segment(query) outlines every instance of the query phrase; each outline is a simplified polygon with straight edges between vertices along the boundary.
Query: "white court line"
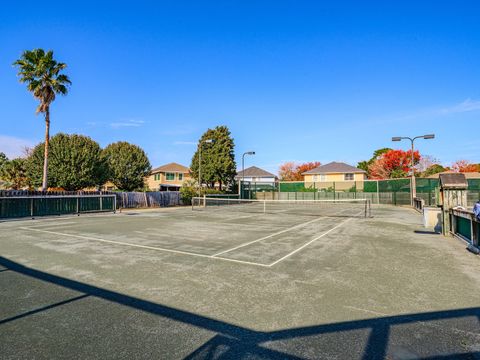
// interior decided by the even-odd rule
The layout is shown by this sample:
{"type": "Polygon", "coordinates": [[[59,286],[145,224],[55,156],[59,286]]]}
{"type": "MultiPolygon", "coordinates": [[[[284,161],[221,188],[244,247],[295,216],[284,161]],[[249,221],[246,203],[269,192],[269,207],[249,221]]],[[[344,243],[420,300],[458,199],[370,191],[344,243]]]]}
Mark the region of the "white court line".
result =
{"type": "Polygon", "coordinates": [[[86,236],[70,234],[44,230],[34,228],[24,227],[18,227],[21,229],[39,232],[63,236],[85,239],[91,241],[95,241],[113,244],[140,248],[159,251],[168,252],[178,254],[194,256],[206,258],[212,258],[221,260],[226,261],[258,266],[263,267],[269,267],[269,265],[259,263],[251,262],[240,260],[231,259],[220,257],[214,257],[210,255],[189,252],[183,251],[143,245],[127,243],[86,236]]]}
{"type": "Polygon", "coordinates": [[[344,224],[350,220],[352,219],[350,218],[349,218],[344,221],[329,230],[315,238],[311,240],[295,250],[286,255],[272,263],[267,266],[271,267],[284,260],[291,256],[300,251],[312,243],[325,236],[331,232],[344,224]]]}
{"type": "Polygon", "coordinates": [[[237,246],[220,252],[215,254],[211,255],[213,257],[241,248],[249,245],[281,234],[298,228],[309,224],[324,219],[322,218],[316,218],[312,220],[283,230],[266,236],[256,240],[241,244],[237,246]]]}
{"type": "Polygon", "coordinates": [[[353,218],[349,218],[322,234],[311,240],[295,250],[286,255],[272,263],[267,266],[271,267],[286,259],[291,256],[300,251],[309,245],[321,238],[325,236],[334,230],[338,228],[352,219],[353,218]]]}

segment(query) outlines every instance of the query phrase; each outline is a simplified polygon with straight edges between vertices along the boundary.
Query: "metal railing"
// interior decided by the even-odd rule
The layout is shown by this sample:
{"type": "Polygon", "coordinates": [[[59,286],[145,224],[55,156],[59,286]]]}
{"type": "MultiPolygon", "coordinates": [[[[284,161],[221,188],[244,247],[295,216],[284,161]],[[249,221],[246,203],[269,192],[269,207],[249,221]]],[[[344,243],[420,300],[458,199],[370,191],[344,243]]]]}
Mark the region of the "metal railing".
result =
{"type": "Polygon", "coordinates": [[[450,222],[450,230],[451,234],[466,241],[471,245],[478,251],[480,251],[480,221],[475,215],[472,211],[470,211],[458,208],[454,208],[449,210],[450,222]]]}
{"type": "Polygon", "coordinates": [[[413,201],[414,205],[414,209],[421,213],[423,212],[423,209],[425,205],[425,200],[421,198],[415,197],[413,201]]]}

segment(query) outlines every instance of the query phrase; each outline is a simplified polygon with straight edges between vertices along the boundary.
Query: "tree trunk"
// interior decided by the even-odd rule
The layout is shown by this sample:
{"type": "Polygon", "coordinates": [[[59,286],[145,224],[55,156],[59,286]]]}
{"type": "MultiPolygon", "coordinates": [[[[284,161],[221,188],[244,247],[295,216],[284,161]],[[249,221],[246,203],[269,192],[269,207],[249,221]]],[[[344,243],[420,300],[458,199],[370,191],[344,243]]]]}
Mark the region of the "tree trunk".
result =
{"type": "Polygon", "coordinates": [[[45,138],[44,159],[43,178],[42,187],[42,191],[46,191],[48,188],[48,180],[47,182],[48,174],[48,167],[49,139],[50,117],[49,111],[49,107],[46,108],[45,117],[46,128],[45,133],[45,138]]]}

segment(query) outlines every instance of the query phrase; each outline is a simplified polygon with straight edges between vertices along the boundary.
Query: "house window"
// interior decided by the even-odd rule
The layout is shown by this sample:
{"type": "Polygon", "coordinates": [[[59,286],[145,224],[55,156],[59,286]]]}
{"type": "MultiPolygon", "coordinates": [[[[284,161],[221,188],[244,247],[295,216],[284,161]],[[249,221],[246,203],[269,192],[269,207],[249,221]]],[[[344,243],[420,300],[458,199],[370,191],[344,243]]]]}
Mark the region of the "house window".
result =
{"type": "Polygon", "coordinates": [[[178,175],[178,180],[181,181],[183,180],[183,175],[184,174],[180,173],[178,175]]]}
{"type": "Polygon", "coordinates": [[[169,181],[174,181],[175,179],[175,173],[166,173],[166,180],[169,181]]]}
{"type": "Polygon", "coordinates": [[[325,182],[326,180],[326,175],[320,175],[320,180],[318,181],[322,182],[325,182]]]}
{"type": "Polygon", "coordinates": [[[344,174],[344,180],[347,181],[353,181],[354,179],[354,174],[352,173],[348,173],[344,174]]]}
{"type": "Polygon", "coordinates": [[[316,182],[317,180],[317,175],[313,175],[313,181],[316,182]]]}
{"type": "Polygon", "coordinates": [[[159,181],[160,179],[160,174],[154,174],[154,179],[155,181],[159,181]]]}

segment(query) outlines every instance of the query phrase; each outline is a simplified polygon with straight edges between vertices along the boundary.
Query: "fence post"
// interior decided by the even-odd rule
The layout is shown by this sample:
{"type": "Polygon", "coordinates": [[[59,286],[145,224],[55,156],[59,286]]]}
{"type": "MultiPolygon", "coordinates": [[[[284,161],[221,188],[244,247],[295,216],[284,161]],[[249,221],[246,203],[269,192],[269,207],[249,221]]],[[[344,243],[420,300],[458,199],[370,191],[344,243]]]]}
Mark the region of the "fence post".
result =
{"type": "Polygon", "coordinates": [[[335,202],[336,198],[336,189],[335,182],[333,182],[333,199],[335,202]]]}
{"type": "Polygon", "coordinates": [[[376,181],[377,193],[377,204],[380,204],[379,191],[379,180],[376,181]]]}

